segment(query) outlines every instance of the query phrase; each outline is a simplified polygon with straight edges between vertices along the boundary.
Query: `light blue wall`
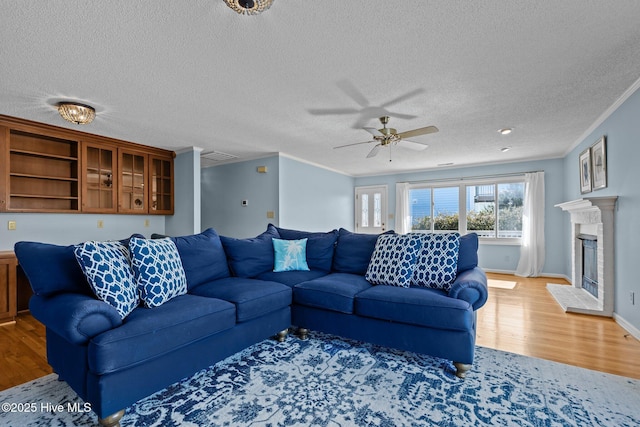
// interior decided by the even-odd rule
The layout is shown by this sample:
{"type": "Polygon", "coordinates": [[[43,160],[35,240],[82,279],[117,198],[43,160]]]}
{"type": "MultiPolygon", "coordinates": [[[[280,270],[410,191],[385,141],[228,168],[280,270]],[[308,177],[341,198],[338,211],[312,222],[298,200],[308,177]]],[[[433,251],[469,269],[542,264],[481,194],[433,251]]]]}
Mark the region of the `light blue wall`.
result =
{"type": "Polygon", "coordinates": [[[253,237],[265,231],[268,223],[278,224],[279,212],[278,192],[279,170],[279,156],[266,158],[205,168],[201,172],[201,221],[203,230],[212,226],[220,235],[240,238],[253,237]],[[257,173],[258,166],[267,166],[267,173],[257,173]],[[267,218],[267,211],[273,211],[276,217],[272,219],[267,218]],[[241,201],[247,199],[248,205],[243,207],[241,201]]]}
{"type": "MultiPolygon", "coordinates": [[[[640,153],[640,90],[636,90],[628,99],[574,149],[564,160],[564,189],[566,201],[587,197],[618,196],[617,207],[615,214],[615,313],[640,331],[640,283],[637,270],[640,257],[640,186],[638,178],[640,153]],[[593,144],[604,134],[607,138],[608,187],[583,195],[579,191],[578,157],[581,152],[593,144]],[[630,292],[635,292],[635,305],[631,305],[630,292]]],[[[566,213],[564,217],[565,229],[563,244],[563,251],[569,254],[571,249],[570,218],[566,213]]],[[[570,272],[570,259],[565,259],[565,270],[570,272]]]]}
{"type": "Polygon", "coordinates": [[[148,237],[153,233],[165,233],[165,217],[156,215],[118,215],[88,214],[57,214],[35,213],[0,213],[0,250],[12,250],[15,242],[24,240],[50,243],[63,245],[79,243],[88,240],[104,240],[119,239],[127,237],[134,233],[139,233],[148,237]],[[15,220],[17,224],[16,230],[10,231],[6,228],[8,220],[15,220]],[[103,228],[97,228],[98,219],[103,221],[103,228]],[[145,227],[145,220],[149,220],[149,226],[145,227]]]}
{"type": "Polygon", "coordinates": [[[305,163],[287,157],[281,156],[280,161],[279,201],[280,209],[279,225],[284,228],[313,231],[326,231],[341,227],[352,230],[354,220],[354,178],[305,163]]]}
{"type": "Polygon", "coordinates": [[[167,217],[165,233],[172,236],[178,236],[196,234],[201,231],[201,185],[200,154],[202,150],[195,147],[193,147],[185,151],[179,152],[174,160],[174,205],[180,209],[175,209],[174,215],[167,217]]]}
{"type": "MultiPolygon", "coordinates": [[[[563,189],[564,172],[563,174],[563,159],[548,160],[452,169],[355,178],[355,186],[388,185],[388,212],[392,214],[394,218],[389,218],[390,227],[395,227],[395,186],[397,182],[438,180],[443,179],[454,179],[536,171],[541,170],[545,172],[545,224],[546,260],[543,270],[545,274],[566,276],[565,263],[566,253],[557,237],[563,235],[564,227],[562,212],[553,206],[564,201],[563,189]]],[[[509,245],[481,244],[479,251],[479,263],[485,269],[495,271],[514,272],[517,266],[521,247],[509,245]]]]}

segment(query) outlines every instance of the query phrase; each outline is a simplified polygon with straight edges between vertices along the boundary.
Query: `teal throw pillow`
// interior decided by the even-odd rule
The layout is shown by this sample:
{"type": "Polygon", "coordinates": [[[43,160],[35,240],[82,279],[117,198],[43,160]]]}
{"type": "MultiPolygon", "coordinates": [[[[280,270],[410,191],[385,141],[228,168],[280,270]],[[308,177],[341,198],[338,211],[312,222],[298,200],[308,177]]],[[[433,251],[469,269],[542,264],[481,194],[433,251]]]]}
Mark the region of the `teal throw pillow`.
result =
{"type": "Polygon", "coordinates": [[[74,254],[90,286],[97,298],[114,307],[123,319],[139,305],[139,298],[129,256],[129,250],[120,241],[109,241],[105,242],[90,241],[74,246],[74,254]]]}
{"type": "Polygon", "coordinates": [[[160,306],[174,297],[187,293],[186,275],[175,243],[169,238],[150,240],[133,237],[129,242],[133,271],[141,299],[145,307],[151,308],[160,306]]]}
{"type": "Polygon", "coordinates": [[[306,258],[306,254],[307,238],[295,240],[288,240],[272,238],[273,246],[275,255],[274,264],[274,272],[293,271],[309,271],[309,269],[306,258]]]}

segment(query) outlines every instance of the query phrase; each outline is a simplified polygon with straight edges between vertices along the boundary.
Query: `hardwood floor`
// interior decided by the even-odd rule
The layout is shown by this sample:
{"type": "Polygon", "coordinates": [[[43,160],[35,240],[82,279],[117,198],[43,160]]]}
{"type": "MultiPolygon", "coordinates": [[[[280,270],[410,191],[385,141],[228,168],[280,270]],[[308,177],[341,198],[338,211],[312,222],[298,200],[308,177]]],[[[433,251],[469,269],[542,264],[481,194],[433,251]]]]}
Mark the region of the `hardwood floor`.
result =
{"type": "Polygon", "coordinates": [[[547,278],[522,278],[514,276],[489,273],[490,284],[505,285],[515,282],[513,290],[490,286],[488,302],[478,312],[477,345],[544,359],[634,378],[640,379],[640,342],[632,336],[612,319],[598,316],[565,313],[546,289],[546,283],[567,283],[563,280],[547,278]]]}
{"type": "MultiPolygon", "coordinates": [[[[563,311],[546,289],[546,282],[563,283],[557,279],[541,278],[532,279],[489,273],[489,277],[495,287],[491,287],[488,303],[478,311],[477,345],[483,346],[629,377],[640,379],[640,342],[631,336],[612,319],[586,315],[568,314],[563,311]]],[[[46,361],[45,334],[43,325],[27,313],[19,315],[15,324],[0,325],[0,391],[51,373],[51,369],[46,361]]]]}

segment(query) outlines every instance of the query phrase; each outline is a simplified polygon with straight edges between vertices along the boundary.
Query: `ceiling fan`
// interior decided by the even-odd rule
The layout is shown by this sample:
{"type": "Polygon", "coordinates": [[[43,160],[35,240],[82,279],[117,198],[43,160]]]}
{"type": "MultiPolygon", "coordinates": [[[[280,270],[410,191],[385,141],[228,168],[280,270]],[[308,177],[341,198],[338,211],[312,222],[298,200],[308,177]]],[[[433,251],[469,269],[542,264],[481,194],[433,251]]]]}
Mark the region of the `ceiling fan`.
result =
{"type": "Polygon", "coordinates": [[[410,141],[405,138],[409,138],[438,132],[438,128],[434,126],[429,126],[399,133],[393,128],[386,128],[389,121],[389,116],[383,116],[378,118],[383,126],[381,129],[370,128],[368,127],[362,128],[373,135],[373,140],[343,145],[334,147],[336,149],[357,145],[366,144],[377,143],[368,154],[366,157],[369,158],[376,156],[382,147],[399,144],[401,142],[403,147],[420,151],[429,147],[426,143],[414,141],[410,141]]]}

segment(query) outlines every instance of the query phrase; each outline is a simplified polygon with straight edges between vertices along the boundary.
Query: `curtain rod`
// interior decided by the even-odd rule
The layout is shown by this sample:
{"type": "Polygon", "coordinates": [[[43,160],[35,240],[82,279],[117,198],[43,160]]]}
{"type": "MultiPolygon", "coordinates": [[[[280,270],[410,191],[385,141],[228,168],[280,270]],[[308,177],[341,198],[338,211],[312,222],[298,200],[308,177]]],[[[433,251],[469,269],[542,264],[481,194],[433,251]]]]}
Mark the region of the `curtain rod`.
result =
{"type": "Polygon", "coordinates": [[[528,173],[533,173],[544,172],[544,170],[538,170],[534,171],[516,172],[510,173],[498,174],[478,176],[467,177],[449,178],[443,178],[431,180],[407,181],[400,181],[408,184],[429,183],[445,182],[460,181],[470,181],[497,178],[501,178],[513,176],[523,176],[528,173]]]}

